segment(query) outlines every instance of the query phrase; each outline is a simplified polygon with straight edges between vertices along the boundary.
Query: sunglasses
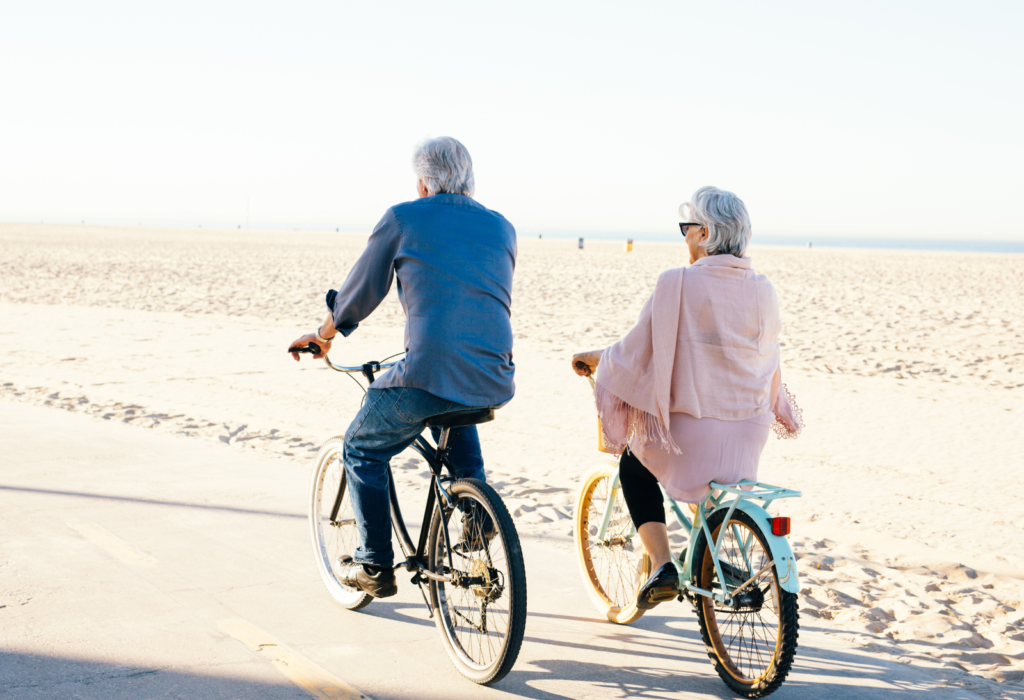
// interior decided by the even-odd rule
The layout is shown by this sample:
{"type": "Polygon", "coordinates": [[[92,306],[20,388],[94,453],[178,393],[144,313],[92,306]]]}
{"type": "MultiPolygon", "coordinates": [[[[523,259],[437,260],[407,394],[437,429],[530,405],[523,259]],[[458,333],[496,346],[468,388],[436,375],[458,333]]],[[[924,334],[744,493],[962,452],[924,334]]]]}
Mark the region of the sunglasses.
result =
{"type": "Polygon", "coordinates": [[[703,226],[703,224],[692,222],[680,222],[679,226],[683,236],[686,237],[687,233],[686,227],[693,226],[703,226]]]}

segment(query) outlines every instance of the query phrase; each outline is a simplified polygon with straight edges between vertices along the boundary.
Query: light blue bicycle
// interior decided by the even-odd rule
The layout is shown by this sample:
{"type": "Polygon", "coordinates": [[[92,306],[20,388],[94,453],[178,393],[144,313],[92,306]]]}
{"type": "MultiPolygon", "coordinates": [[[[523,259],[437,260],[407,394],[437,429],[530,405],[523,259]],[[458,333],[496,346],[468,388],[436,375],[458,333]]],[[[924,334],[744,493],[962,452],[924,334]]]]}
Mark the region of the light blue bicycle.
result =
{"type": "MultiPolygon", "coordinates": [[[[763,697],[775,691],[785,680],[796,654],[799,622],[797,600],[799,588],[795,557],[786,537],[789,532],[789,518],[769,516],[768,507],[777,500],[801,496],[800,492],[748,480],[733,484],[711,483],[712,492],[702,503],[690,507],[692,519],[662,490],[669,520],[676,520],[687,543],[673,559],[679,572],[680,602],[685,598],[694,605],[708,656],[723,681],[734,691],[746,697],[763,697]]],[[[618,467],[614,463],[598,467],[583,482],[575,515],[575,539],[583,576],[596,607],[611,621],[625,625],[638,619],[645,611],[637,607],[637,591],[651,574],[651,564],[630,518],[619,487],[618,467]]]]}

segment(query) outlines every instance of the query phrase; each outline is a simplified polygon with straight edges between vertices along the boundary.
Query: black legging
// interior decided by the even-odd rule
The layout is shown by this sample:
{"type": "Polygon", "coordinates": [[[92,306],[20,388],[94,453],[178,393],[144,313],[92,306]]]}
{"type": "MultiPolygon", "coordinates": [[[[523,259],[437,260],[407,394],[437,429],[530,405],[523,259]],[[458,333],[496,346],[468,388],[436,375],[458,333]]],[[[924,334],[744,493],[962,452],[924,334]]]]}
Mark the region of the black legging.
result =
{"type": "Polygon", "coordinates": [[[664,501],[655,476],[626,448],[622,454],[619,465],[620,486],[634,526],[638,528],[648,522],[666,523],[666,515],[664,507],[664,501]]]}

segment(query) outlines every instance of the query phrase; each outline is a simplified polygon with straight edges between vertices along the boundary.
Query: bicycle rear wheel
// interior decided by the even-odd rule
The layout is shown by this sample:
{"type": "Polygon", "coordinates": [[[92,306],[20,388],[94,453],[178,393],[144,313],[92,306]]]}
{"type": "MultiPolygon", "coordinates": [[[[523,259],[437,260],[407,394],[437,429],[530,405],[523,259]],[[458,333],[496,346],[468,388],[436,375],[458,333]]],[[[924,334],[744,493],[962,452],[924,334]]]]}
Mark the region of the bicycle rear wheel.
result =
{"type": "Polygon", "coordinates": [[[338,435],[328,440],[321,448],[317,457],[311,490],[310,513],[310,528],[315,558],[321,578],[333,599],[345,608],[356,610],[364,607],[374,600],[372,596],[359,590],[342,585],[334,573],[341,557],[353,555],[359,540],[342,461],[343,437],[338,435]]]}
{"type": "Polygon", "coordinates": [[[577,504],[574,520],[575,542],[586,587],[597,609],[611,621],[621,624],[629,624],[643,615],[644,611],[636,607],[636,593],[651,574],[651,563],[634,529],[620,488],[612,489],[614,470],[602,467],[591,473],[584,481],[577,504]],[[604,538],[598,541],[597,533],[610,501],[612,510],[604,538]]]}
{"type": "MultiPolygon", "coordinates": [[[[755,581],[736,597],[732,605],[717,603],[710,597],[697,596],[697,613],[703,640],[711,663],[725,683],[734,691],[746,697],[763,698],[778,689],[791,669],[797,648],[798,628],[797,595],[781,589],[772,553],[762,530],[746,513],[736,510],[727,524],[718,557],[728,590],[734,590],[757,575],[755,581]]],[[[722,591],[723,585],[715,570],[712,549],[702,533],[696,544],[694,567],[697,587],[714,592],[722,591]]],[[[717,511],[707,521],[716,542],[723,527],[726,511],[717,511]]]]}
{"type": "Polygon", "coordinates": [[[474,682],[487,685],[498,681],[510,671],[517,658],[525,631],[527,594],[525,569],[519,539],[510,515],[497,493],[485,483],[474,479],[453,481],[449,492],[457,507],[445,514],[440,506],[435,508],[428,536],[429,567],[432,572],[453,576],[451,583],[430,581],[431,601],[436,613],[435,620],[447,653],[460,673],[474,682]]]}

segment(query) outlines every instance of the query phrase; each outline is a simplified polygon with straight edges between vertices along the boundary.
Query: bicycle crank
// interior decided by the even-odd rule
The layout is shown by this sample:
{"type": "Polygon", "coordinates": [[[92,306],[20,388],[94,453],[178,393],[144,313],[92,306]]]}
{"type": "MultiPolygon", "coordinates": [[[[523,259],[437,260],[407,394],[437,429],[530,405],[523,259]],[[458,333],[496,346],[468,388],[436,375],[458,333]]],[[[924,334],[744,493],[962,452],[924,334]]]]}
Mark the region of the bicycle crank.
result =
{"type": "Polygon", "coordinates": [[[504,589],[501,572],[496,569],[487,566],[486,562],[482,560],[474,560],[471,565],[468,574],[455,570],[450,572],[450,580],[452,585],[472,591],[484,604],[498,600],[502,596],[504,589]]]}

